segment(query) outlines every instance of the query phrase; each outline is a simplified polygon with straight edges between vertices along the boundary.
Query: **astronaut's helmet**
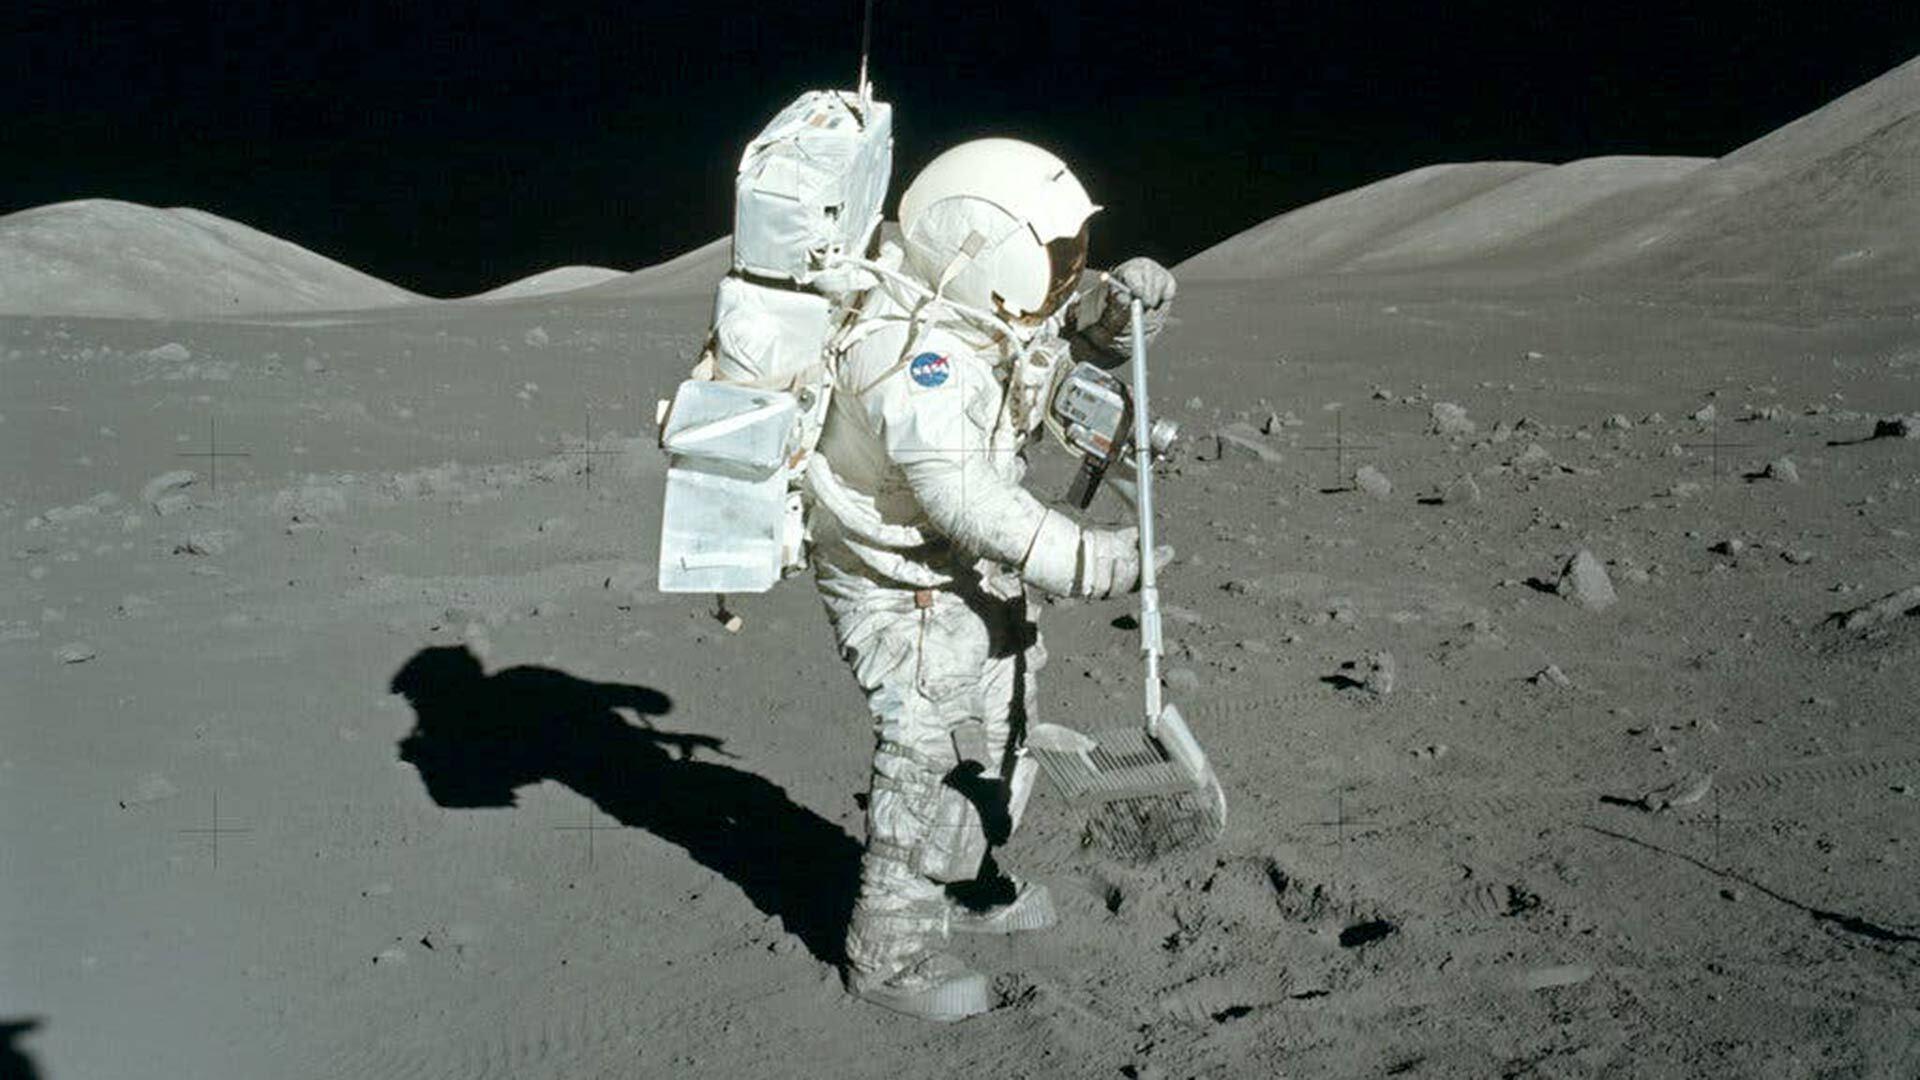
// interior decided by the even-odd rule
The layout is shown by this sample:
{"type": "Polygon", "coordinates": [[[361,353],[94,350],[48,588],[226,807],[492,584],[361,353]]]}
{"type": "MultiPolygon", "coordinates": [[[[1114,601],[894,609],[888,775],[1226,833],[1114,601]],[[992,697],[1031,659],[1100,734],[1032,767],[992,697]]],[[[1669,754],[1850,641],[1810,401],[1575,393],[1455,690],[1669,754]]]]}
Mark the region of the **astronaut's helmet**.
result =
{"type": "Polygon", "coordinates": [[[1066,165],[1051,153],[1029,143],[1007,138],[987,138],[959,144],[938,156],[917,175],[901,197],[899,216],[908,269],[953,300],[995,313],[1021,331],[1031,333],[1058,311],[1073,293],[1087,260],[1087,221],[1098,209],[1066,165]]]}

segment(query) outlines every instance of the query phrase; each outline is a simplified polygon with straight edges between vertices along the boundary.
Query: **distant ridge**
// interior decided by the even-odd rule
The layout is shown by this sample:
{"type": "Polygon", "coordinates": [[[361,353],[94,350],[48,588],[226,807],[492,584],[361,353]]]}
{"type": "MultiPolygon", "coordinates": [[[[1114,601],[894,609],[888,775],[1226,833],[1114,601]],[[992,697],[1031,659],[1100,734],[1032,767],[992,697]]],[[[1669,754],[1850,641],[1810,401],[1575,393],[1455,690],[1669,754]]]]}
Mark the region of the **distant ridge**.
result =
{"type": "Polygon", "coordinates": [[[1401,272],[1457,267],[1500,269],[1543,275],[1614,268],[1681,278],[1767,280],[1815,278],[1920,279],[1920,59],[1915,59],[1722,158],[1600,157],[1554,166],[1512,162],[1436,165],[1400,174],[1272,218],[1188,259],[1176,269],[1187,280],[1259,279],[1302,275],[1401,272]]]}
{"type": "Polygon", "coordinates": [[[604,267],[583,265],[567,265],[544,270],[487,291],[464,298],[468,300],[509,300],[548,295],[581,289],[625,277],[627,272],[604,267]]]}
{"type": "Polygon", "coordinates": [[[417,295],[284,240],[203,211],[187,208],[163,209],[109,199],[87,199],[38,207],[0,217],[0,314],[59,314],[157,318],[384,307],[420,301],[417,295]]]}

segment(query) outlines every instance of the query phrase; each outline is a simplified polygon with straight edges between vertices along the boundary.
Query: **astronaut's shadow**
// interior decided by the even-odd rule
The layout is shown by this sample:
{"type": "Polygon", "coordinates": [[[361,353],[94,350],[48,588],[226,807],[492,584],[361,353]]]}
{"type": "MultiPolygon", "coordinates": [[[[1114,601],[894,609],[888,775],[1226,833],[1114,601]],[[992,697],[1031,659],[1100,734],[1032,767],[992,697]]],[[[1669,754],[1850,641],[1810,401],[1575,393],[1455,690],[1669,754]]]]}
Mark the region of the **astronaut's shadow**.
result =
{"type": "Polygon", "coordinates": [[[671,699],[650,687],[587,681],[550,668],[519,665],[489,674],[465,646],[422,648],[394,675],[390,688],[410,700],[417,725],[399,743],[399,757],[417,769],[433,801],[448,809],[515,806],[515,788],[551,779],[574,790],[622,825],[646,830],[684,849],[695,861],[735,882],[762,913],[775,916],[820,960],[837,965],[857,883],[859,846],[843,829],[793,801],[782,788],[763,777],[707,758],[729,757],[716,737],[656,730],[647,718],[669,712],[671,699]]]}

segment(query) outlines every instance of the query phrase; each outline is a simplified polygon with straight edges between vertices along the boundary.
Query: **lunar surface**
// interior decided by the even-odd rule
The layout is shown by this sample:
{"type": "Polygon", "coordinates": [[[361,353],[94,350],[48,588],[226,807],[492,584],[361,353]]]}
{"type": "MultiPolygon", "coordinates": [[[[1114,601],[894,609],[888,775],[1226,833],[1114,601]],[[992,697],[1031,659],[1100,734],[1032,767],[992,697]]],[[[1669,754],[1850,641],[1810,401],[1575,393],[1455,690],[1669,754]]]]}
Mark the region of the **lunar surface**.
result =
{"type": "MultiPolygon", "coordinates": [[[[1040,936],[955,943],[996,981],[998,1010],[955,1027],[911,1022],[848,999],[834,967],[859,853],[870,726],[807,578],[720,604],[653,589],[663,462],[652,424],[703,338],[725,241],[638,274],[571,266],[461,302],[431,301],[211,214],[94,200],[0,217],[0,534],[0,1073],[51,1078],[904,1077],[1920,1077],[1920,99],[1919,60],[1724,158],[1436,165],[1285,214],[1190,260],[1155,363],[1156,402],[1185,432],[1162,472],[1169,693],[1214,757],[1232,808],[1215,847],[1130,866],[1082,846],[1080,816],[1045,789],[1002,863],[1053,884],[1063,924],[1040,936]]],[[[1045,719],[1095,729],[1129,722],[1141,689],[1131,604],[1046,603],[1045,719]]],[[[1063,495],[1074,462],[1041,450],[1031,486],[1063,495]]]]}

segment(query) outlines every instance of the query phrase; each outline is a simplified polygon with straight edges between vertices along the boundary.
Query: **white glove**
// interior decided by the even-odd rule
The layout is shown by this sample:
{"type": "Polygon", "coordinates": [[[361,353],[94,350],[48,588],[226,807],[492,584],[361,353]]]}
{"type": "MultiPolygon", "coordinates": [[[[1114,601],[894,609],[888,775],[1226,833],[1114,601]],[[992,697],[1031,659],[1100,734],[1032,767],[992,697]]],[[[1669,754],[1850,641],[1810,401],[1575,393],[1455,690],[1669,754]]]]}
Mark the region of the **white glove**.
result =
{"type": "MultiPolygon", "coordinates": [[[[1082,596],[1102,599],[1137,590],[1140,586],[1139,537],[1137,527],[1129,527],[1117,530],[1085,530],[1081,535],[1080,570],[1076,593],[1082,596]]],[[[1172,546],[1158,545],[1155,550],[1156,573],[1170,562],[1174,554],[1172,546]]]]}
{"type": "Polygon", "coordinates": [[[1098,349],[1122,361],[1131,354],[1130,298],[1137,295],[1143,304],[1143,329],[1145,338],[1150,342],[1165,325],[1178,287],[1172,273],[1151,258],[1135,257],[1110,270],[1106,288],[1090,290],[1078,313],[1077,323],[1088,340],[1098,349]]]}
{"type": "Polygon", "coordinates": [[[1160,308],[1172,301],[1177,291],[1176,280],[1169,270],[1151,258],[1139,256],[1125,261],[1111,271],[1111,275],[1125,291],[1110,288],[1116,295],[1110,297],[1109,308],[1116,304],[1124,319],[1131,297],[1138,297],[1148,312],[1160,308]]]}
{"type": "Polygon", "coordinates": [[[1099,599],[1107,598],[1130,590],[1136,586],[1139,574],[1138,533],[1134,527],[1117,530],[1087,530],[1082,533],[1079,572],[1075,590],[1078,595],[1099,599]]]}

